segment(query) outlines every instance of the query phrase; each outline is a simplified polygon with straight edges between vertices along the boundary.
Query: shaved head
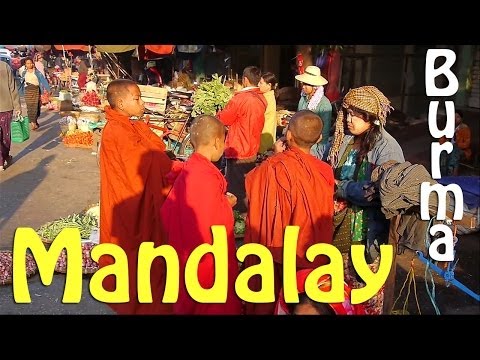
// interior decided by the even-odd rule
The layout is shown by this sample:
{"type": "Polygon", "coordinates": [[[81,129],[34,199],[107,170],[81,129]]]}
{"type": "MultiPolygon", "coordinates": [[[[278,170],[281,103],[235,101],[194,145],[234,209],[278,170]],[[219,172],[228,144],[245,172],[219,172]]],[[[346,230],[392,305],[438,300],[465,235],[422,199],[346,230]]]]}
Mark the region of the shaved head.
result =
{"type": "Polygon", "coordinates": [[[129,89],[133,86],[138,86],[134,81],[127,79],[116,79],[109,83],[107,90],[107,99],[110,105],[113,109],[117,108],[118,99],[123,98],[129,93],[129,89]]]}
{"type": "Polygon", "coordinates": [[[213,116],[207,115],[200,115],[194,120],[190,129],[191,142],[196,150],[199,146],[205,146],[210,144],[215,138],[219,138],[223,140],[225,135],[225,127],[222,122],[213,116]]]}
{"type": "Polygon", "coordinates": [[[288,129],[291,133],[292,137],[294,141],[299,147],[304,148],[309,148],[315,144],[321,136],[323,128],[323,121],[318,115],[313,112],[309,110],[302,110],[295,113],[292,117],[289,122],[288,129]]]}

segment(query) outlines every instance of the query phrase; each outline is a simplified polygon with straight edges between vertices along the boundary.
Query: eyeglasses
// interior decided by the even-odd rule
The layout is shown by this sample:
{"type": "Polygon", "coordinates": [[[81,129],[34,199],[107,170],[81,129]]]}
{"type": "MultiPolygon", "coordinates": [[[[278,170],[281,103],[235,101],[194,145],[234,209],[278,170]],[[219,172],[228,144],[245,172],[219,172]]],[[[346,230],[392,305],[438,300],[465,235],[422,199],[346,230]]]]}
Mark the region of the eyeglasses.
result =
{"type": "Polygon", "coordinates": [[[365,116],[361,113],[348,108],[342,108],[344,112],[346,121],[349,122],[349,118],[351,123],[352,120],[353,122],[353,118],[356,117],[364,120],[365,118],[365,116]]]}

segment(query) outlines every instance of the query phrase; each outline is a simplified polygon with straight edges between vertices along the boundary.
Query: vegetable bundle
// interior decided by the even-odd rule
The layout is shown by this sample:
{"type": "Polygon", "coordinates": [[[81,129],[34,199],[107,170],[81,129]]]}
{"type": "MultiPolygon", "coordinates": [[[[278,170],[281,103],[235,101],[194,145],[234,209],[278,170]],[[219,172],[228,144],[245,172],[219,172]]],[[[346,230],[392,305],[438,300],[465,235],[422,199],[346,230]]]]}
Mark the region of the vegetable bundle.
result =
{"type": "Polygon", "coordinates": [[[91,233],[94,228],[98,227],[98,219],[94,216],[89,215],[85,214],[73,214],[63,218],[45,224],[38,229],[37,232],[41,238],[47,241],[52,242],[57,236],[64,228],[78,228],[82,239],[88,239],[91,233]]]}
{"type": "Polygon", "coordinates": [[[202,114],[211,115],[215,115],[220,110],[222,110],[231,98],[232,94],[229,88],[222,83],[222,77],[218,77],[218,75],[214,74],[211,81],[202,82],[197,89],[192,97],[194,104],[192,111],[192,116],[197,116],[202,114]]]}
{"type": "Polygon", "coordinates": [[[234,234],[237,235],[244,235],[245,231],[245,220],[241,215],[239,211],[235,210],[234,211],[234,221],[235,219],[234,228],[234,234]]]}

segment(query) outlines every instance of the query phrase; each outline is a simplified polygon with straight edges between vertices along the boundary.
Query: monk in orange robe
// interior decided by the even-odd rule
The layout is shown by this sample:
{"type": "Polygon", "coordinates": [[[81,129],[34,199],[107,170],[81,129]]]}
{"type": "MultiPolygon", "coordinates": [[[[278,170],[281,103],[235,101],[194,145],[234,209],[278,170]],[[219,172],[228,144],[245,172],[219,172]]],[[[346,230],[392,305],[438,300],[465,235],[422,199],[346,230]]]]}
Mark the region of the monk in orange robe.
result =
{"type": "MultiPolygon", "coordinates": [[[[166,177],[175,163],[166,155],[164,142],[151,131],[147,124],[141,118],[144,111],[144,103],[140,96],[140,90],[134,81],[119,79],[111,82],[107,89],[107,98],[110,106],[105,108],[107,123],[102,132],[100,151],[100,244],[111,243],[120,246],[126,253],[128,260],[129,301],[125,303],[109,303],[110,307],[119,314],[158,314],[171,313],[171,304],[163,304],[162,301],[166,277],[164,260],[159,256],[151,263],[151,279],[152,303],[139,303],[137,293],[137,262],[139,246],[144,242],[153,242],[155,247],[164,244],[160,222],[160,209],[171,187],[166,177]],[[131,120],[134,115],[139,120],[131,120]]],[[[106,291],[116,290],[116,276],[108,275],[102,283],[106,291]]],[[[105,254],[99,261],[99,266],[104,267],[114,263],[114,257],[105,254]]]]}
{"type": "MultiPolygon", "coordinates": [[[[306,250],[315,243],[332,243],[334,206],[333,208],[334,181],[333,170],[328,164],[310,155],[310,147],[320,140],[323,126],[321,118],[310,110],[303,110],[296,113],[290,121],[286,135],[286,139],[277,141],[275,148],[276,153],[246,175],[246,185],[248,204],[248,212],[246,222],[245,243],[258,243],[264,245],[271,251],[274,262],[274,276],[276,301],[283,282],[283,257],[284,233],[287,226],[295,225],[300,227],[296,254],[297,269],[318,267],[329,262],[326,256],[317,256],[314,262],[309,262],[306,258],[306,250]]],[[[274,314],[275,302],[262,304],[246,303],[246,314],[274,314]]],[[[250,278],[249,287],[252,291],[259,291],[262,286],[260,275],[250,278]]],[[[259,264],[259,259],[255,256],[249,255],[244,262],[245,267],[259,264]]]]}
{"type": "MultiPolygon", "coordinates": [[[[161,209],[162,224],[166,235],[167,243],[175,249],[179,257],[180,269],[180,285],[178,301],[172,306],[175,314],[196,315],[241,315],[241,301],[235,293],[235,282],[239,271],[235,247],[233,207],[237,200],[235,196],[226,192],[227,184],[225,179],[219,170],[213,163],[221,158],[225,145],[225,126],[214,116],[203,115],[194,120],[190,131],[192,144],[195,150],[176,179],[172,189],[161,209]],[[227,268],[219,270],[228,273],[228,283],[224,303],[200,303],[194,300],[187,291],[184,279],[186,262],[193,250],[202,244],[213,244],[212,225],[225,225],[227,236],[227,268]]],[[[212,253],[207,253],[200,260],[197,273],[199,284],[205,289],[211,288],[215,281],[215,260],[212,253]]]]}

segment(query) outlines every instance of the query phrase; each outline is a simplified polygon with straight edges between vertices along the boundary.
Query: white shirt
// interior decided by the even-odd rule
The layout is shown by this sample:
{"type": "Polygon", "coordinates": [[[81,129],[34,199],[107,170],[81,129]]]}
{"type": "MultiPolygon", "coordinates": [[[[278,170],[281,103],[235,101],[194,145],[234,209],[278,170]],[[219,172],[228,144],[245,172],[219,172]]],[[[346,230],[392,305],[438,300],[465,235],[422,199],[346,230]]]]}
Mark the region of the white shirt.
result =
{"type": "Polygon", "coordinates": [[[38,86],[39,86],[39,81],[36,75],[35,76],[35,72],[31,72],[27,70],[25,74],[25,82],[28,83],[38,86]]]}

